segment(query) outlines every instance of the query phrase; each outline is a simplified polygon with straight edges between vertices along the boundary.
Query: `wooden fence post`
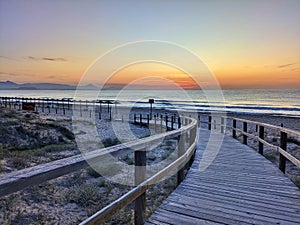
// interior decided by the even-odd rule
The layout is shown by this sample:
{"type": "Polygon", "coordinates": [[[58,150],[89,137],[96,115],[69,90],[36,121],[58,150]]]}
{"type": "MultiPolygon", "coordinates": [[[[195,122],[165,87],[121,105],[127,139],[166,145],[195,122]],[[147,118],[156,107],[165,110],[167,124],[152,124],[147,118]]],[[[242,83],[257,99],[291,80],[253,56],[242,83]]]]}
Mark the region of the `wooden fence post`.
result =
{"type": "Polygon", "coordinates": [[[157,117],[158,116],[154,115],[154,129],[156,133],[156,129],[157,117]]]}
{"type": "MultiPolygon", "coordinates": [[[[138,185],[146,179],[146,150],[145,148],[134,152],[135,158],[135,185],[138,185]]],[[[146,194],[144,191],[144,193],[137,198],[136,198],[135,202],[134,211],[134,224],[136,225],[140,225],[144,224],[145,220],[146,199],[146,194]]]]}
{"type": "Polygon", "coordinates": [[[150,117],[148,113],[147,115],[147,123],[148,129],[150,126],[150,117]]]}
{"type": "Polygon", "coordinates": [[[211,125],[212,117],[210,116],[208,116],[208,130],[211,130],[211,125]]]}
{"type": "MultiPolygon", "coordinates": [[[[285,132],[281,132],[280,146],[285,152],[287,148],[287,133],[285,132]]],[[[285,173],[286,167],[286,159],[280,152],[279,157],[279,169],[284,173],[285,173]]]]}
{"type": "Polygon", "coordinates": [[[162,133],[162,129],[163,125],[162,126],[163,121],[162,123],[163,119],[163,115],[160,115],[160,133],[162,133]]]}
{"type": "Polygon", "coordinates": [[[80,111],[80,117],[82,117],[82,111],[81,100],[79,100],[80,105],[79,103],[80,111]]]}
{"type": "MultiPolygon", "coordinates": [[[[247,122],[243,122],[243,132],[245,132],[246,134],[247,130],[247,122]]],[[[247,146],[247,135],[245,134],[243,134],[243,144],[246,144],[247,146]]]]}
{"type": "MultiPolygon", "coordinates": [[[[189,146],[191,146],[195,140],[196,137],[197,127],[193,127],[190,131],[190,133],[189,146]]],[[[192,166],[192,164],[195,158],[195,151],[191,158],[189,162],[189,166],[192,166]]]]}
{"type": "MultiPolygon", "coordinates": [[[[261,126],[260,124],[259,129],[259,138],[264,139],[264,126],[261,126]]],[[[259,152],[262,156],[263,154],[264,147],[263,142],[262,144],[259,140],[259,152]]]]}
{"type": "MultiPolygon", "coordinates": [[[[183,155],[185,150],[184,150],[185,134],[183,133],[179,136],[178,143],[178,158],[182,156],[183,155]]],[[[178,185],[183,181],[184,177],[184,165],[181,165],[181,169],[180,167],[177,173],[177,185],[178,185]]]]}
{"type": "Polygon", "coordinates": [[[234,118],[233,120],[233,124],[232,135],[233,138],[236,138],[236,127],[237,129],[236,122],[237,122],[234,118]]]}
{"type": "Polygon", "coordinates": [[[221,133],[224,133],[224,117],[221,117],[221,133]]]}
{"type": "Polygon", "coordinates": [[[166,122],[165,120],[166,127],[166,131],[168,131],[168,116],[167,115],[165,116],[166,122]]]}

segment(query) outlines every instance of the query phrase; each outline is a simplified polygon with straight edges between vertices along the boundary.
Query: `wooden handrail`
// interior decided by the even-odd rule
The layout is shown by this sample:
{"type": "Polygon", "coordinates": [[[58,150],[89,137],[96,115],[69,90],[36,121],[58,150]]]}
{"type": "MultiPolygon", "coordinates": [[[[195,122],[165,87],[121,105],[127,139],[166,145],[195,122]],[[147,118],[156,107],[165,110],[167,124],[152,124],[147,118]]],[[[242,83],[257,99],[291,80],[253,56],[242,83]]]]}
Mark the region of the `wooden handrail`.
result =
{"type": "MultiPolygon", "coordinates": [[[[224,127],[231,129],[233,138],[236,138],[236,132],[242,133],[243,137],[243,143],[247,145],[247,137],[257,140],[259,143],[258,149],[260,154],[263,154],[263,144],[275,150],[280,153],[279,167],[285,174],[285,164],[286,159],[299,168],[300,168],[300,160],[290,154],[286,151],[287,135],[288,134],[293,136],[300,137],[300,132],[290,129],[286,128],[259,122],[250,120],[233,117],[221,116],[223,123],[225,119],[231,119],[233,122],[233,126],[228,126],[222,123],[217,125],[224,129],[224,127]],[[268,143],[264,138],[264,128],[267,128],[279,131],[281,135],[281,147],[268,143]],[[248,133],[247,128],[247,124],[251,124],[255,125],[259,127],[259,132],[258,136],[248,133]],[[243,130],[236,128],[236,122],[238,121],[243,123],[243,130]]],[[[212,119],[210,115],[207,121],[202,121],[200,122],[208,124],[208,129],[211,129],[212,119]]]]}
{"type": "Polygon", "coordinates": [[[190,118],[188,119],[192,120],[190,124],[181,127],[181,128],[163,133],[158,134],[137,140],[117,145],[102,149],[92,151],[84,155],[84,159],[81,155],[78,155],[58,160],[51,162],[20,170],[6,174],[0,175],[0,197],[23,189],[26,187],[41,183],[78,170],[87,167],[88,165],[86,162],[87,159],[91,163],[95,162],[96,163],[99,158],[104,156],[107,154],[116,154],[121,151],[124,153],[124,151],[133,151],[129,149],[141,149],[149,145],[149,143],[154,142],[163,138],[168,139],[176,137],[184,133],[188,132],[188,130],[193,128],[197,122],[190,118]]]}
{"type": "MultiPolygon", "coordinates": [[[[189,161],[189,160],[193,155],[195,151],[198,138],[198,133],[196,133],[195,138],[193,142],[185,153],[170,164],[162,170],[157,173],[146,180],[121,197],[99,211],[87,219],[80,223],[80,225],[87,225],[100,224],[104,222],[113,215],[116,211],[121,209],[125,207],[141,195],[155,183],[158,182],[166,176],[167,176],[173,171],[184,164],[189,161]]],[[[192,122],[193,126],[197,125],[197,121],[195,120],[192,122]]]]}

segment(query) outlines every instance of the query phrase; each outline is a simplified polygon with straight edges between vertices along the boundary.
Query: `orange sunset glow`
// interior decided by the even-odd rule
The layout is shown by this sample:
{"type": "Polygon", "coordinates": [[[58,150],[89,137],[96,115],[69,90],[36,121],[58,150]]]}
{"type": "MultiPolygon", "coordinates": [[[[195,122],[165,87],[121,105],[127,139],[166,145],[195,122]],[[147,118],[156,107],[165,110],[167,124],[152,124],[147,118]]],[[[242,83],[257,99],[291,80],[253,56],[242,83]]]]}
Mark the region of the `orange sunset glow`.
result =
{"type": "MultiPolygon", "coordinates": [[[[277,0],[271,1],[239,1],[190,1],[184,2],[178,1],[170,2],[139,2],[139,4],[113,3],[106,1],[70,4],[68,2],[0,1],[0,31],[1,35],[0,76],[1,81],[10,80],[17,83],[40,82],[71,84],[77,84],[85,72],[95,59],[119,45],[139,40],[162,40],[177,44],[191,51],[199,57],[216,77],[222,88],[231,89],[276,88],[280,89],[291,88],[298,88],[300,84],[300,30],[298,22],[300,18],[300,6],[299,1],[290,0],[286,2],[277,0]]],[[[119,72],[127,76],[121,78],[117,75],[109,81],[113,84],[125,84],[141,76],[152,74],[168,78],[187,89],[196,88],[191,78],[174,68],[157,65],[151,65],[151,69],[146,65],[127,68],[119,72]]],[[[99,81],[89,81],[95,84],[103,82],[99,81]]]]}

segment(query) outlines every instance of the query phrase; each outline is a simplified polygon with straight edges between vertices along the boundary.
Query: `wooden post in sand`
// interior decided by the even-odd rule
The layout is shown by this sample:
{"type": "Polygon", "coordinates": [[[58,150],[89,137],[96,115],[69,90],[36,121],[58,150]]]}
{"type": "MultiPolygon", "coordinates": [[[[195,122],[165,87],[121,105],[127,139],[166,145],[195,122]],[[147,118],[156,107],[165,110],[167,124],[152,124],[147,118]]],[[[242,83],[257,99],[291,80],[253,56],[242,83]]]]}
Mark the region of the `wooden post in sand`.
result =
{"type": "MultiPolygon", "coordinates": [[[[280,148],[284,150],[285,152],[287,148],[287,133],[282,131],[281,131],[280,148]]],[[[285,173],[286,167],[286,160],[285,156],[280,153],[279,154],[279,169],[284,173],[285,173]]]]}
{"type": "MultiPolygon", "coordinates": [[[[135,185],[138,185],[143,182],[146,178],[146,150],[145,148],[134,152],[135,160],[135,185]]],[[[143,194],[136,198],[135,202],[134,211],[134,224],[136,225],[140,225],[144,224],[145,220],[146,200],[146,193],[144,192],[143,194]]]]}
{"type": "Polygon", "coordinates": [[[150,118],[148,113],[147,115],[147,123],[148,129],[150,126],[150,118]]]}
{"type": "Polygon", "coordinates": [[[80,117],[82,117],[82,111],[81,100],[79,100],[80,106],[79,104],[80,110],[80,117]]]}
{"type": "Polygon", "coordinates": [[[168,131],[168,116],[167,115],[165,116],[166,122],[165,120],[166,127],[166,131],[168,131]]]}
{"type": "Polygon", "coordinates": [[[44,100],[42,100],[42,111],[44,114],[44,100]]]}
{"type": "Polygon", "coordinates": [[[164,115],[160,115],[160,133],[162,133],[162,129],[163,125],[162,126],[163,116],[164,115]]]}
{"type": "MultiPolygon", "coordinates": [[[[184,153],[184,147],[185,135],[184,133],[180,135],[178,141],[178,158],[182,156],[184,153]]],[[[181,165],[181,169],[180,167],[177,173],[177,185],[178,185],[183,181],[184,177],[184,165],[181,165]]]]}
{"type": "MultiPolygon", "coordinates": [[[[260,125],[259,128],[259,137],[260,139],[264,139],[264,126],[260,125]]],[[[259,141],[259,152],[262,156],[263,154],[264,146],[262,142],[259,141]]]]}
{"type": "Polygon", "coordinates": [[[225,128],[224,121],[224,117],[221,117],[221,133],[224,134],[224,126],[225,128]]]}
{"type": "Polygon", "coordinates": [[[243,144],[246,144],[247,146],[247,134],[246,136],[247,130],[247,122],[243,122],[243,130],[244,134],[243,135],[243,144]]]}
{"type": "Polygon", "coordinates": [[[236,127],[237,129],[236,122],[237,122],[236,119],[233,119],[233,123],[232,136],[234,138],[236,138],[236,127]]]}

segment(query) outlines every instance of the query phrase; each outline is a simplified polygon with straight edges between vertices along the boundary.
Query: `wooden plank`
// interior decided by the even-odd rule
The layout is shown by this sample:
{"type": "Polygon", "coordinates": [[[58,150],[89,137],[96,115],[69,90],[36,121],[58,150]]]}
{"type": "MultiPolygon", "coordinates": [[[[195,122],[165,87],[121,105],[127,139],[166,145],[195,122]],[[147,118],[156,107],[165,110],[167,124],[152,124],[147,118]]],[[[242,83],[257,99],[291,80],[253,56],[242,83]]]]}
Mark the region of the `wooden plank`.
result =
{"type": "MultiPolygon", "coordinates": [[[[219,153],[216,158],[208,168],[204,171],[197,170],[203,153],[197,152],[195,161],[186,178],[164,202],[153,215],[150,219],[154,218],[158,221],[162,221],[172,224],[190,224],[190,218],[195,219],[201,219],[220,223],[239,224],[297,224],[300,219],[300,190],[270,162],[261,155],[236,140],[225,137],[219,153]],[[187,217],[186,221],[181,223],[177,220],[183,216],[187,217]]],[[[210,133],[206,131],[201,131],[198,146],[198,151],[204,150],[210,133]]]]}

